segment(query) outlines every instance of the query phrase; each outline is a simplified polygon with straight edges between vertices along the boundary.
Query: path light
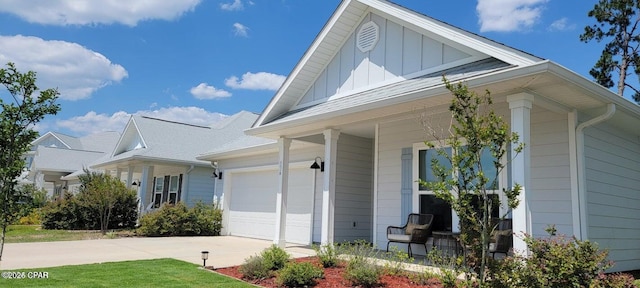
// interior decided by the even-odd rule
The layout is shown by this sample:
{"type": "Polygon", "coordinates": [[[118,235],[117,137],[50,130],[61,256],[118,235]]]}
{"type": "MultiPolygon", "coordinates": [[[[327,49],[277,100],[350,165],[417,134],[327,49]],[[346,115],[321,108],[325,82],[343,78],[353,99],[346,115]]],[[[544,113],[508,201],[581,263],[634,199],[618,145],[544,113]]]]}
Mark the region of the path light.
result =
{"type": "Polygon", "coordinates": [[[202,251],[201,253],[201,257],[203,261],[203,268],[207,267],[206,266],[206,261],[208,258],[209,251],[202,251]]]}

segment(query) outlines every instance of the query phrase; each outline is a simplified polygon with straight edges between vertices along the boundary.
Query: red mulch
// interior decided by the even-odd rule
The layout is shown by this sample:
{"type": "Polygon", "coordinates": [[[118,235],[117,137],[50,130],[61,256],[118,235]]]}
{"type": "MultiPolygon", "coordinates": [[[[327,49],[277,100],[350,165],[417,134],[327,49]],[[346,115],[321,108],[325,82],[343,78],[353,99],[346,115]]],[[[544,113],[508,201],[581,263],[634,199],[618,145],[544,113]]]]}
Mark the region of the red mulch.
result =
{"type": "MultiPolygon", "coordinates": [[[[329,288],[352,287],[348,281],[344,279],[343,274],[345,267],[343,264],[338,267],[328,268],[324,268],[324,278],[317,280],[316,288],[329,288]]],[[[438,288],[443,287],[438,280],[432,279],[432,285],[418,285],[405,276],[398,276],[384,275],[381,280],[381,287],[396,288],[414,287],[421,288],[438,288]]],[[[254,281],[249,281],[242,279],[242,275],[239,271],[239,266],[234,266],[232,267],[215,269],[215,271],[228,276],[243,280],[256,285],[269,288],[274,288],[278,287],[275,281],[275,277],[254,281]]],[[[293,260],[299,262],[310,262],[320,267],[322,267],[317,258],[318,257],[308,257],[306,258],[300,258],[293,260]]]]}

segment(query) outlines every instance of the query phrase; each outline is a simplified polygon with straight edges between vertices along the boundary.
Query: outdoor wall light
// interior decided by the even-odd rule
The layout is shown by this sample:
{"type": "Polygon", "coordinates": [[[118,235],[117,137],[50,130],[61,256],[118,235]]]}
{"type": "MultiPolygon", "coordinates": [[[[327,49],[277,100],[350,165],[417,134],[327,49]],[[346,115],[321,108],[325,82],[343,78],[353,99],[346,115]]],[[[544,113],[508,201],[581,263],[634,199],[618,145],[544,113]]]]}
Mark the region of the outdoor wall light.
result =
{"type": "Polygon", "coordinates": [[[206,260],[208,260],[209,251],[202,251],[201,254],[201,258],[203,261],[203,268],[207,267],[206,266],[206,260]]]}
{"type": "Polygon", "coordinates": [[[320,157],[316,157],[314,160],[313,164],[310,167],[310,169],[320,169],[321,172],[324,172],[324,162],[320,157]],[[320,162],[317,161],[320,160],[320,162]]]}
{"type": "Polygon", "coordinates": [[[133,181],[131,185],[133,186],[137,186],[140,184],[138,182],[134,181],[133,181]]]}

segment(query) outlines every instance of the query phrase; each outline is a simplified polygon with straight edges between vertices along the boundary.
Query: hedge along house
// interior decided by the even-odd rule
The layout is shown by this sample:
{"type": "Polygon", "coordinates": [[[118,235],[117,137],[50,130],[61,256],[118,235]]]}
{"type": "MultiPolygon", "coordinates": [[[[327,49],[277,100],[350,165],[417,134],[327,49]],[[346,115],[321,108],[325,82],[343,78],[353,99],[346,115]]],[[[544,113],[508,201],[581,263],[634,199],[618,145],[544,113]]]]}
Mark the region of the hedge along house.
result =
{"type": "MultiPolygon", "coordinates": [[[[269,176],[275,188],[274,200],[256,207],[250,205],[235,207],[245,212],[245,222],[259,223],[260,217],[272,217],[273,227],[270,238],[280,246],[289,239],[291,199],[297,192],[291,179],[300,180],[293,170],[304,157],[309,165],[312,153],[300,157],[295,143],[306,142],[321,146],[319,157],[324,163],[324,170],[319,177],[306,179],[312,186],[316,180],[319,223],[313,223],[313,230],[319,226],[320,242],[329,243],[341,239],[347,229],[360,228],[363,237],[382,249],[386,247],[386,226],[403,224],[410,212],[435,213],[440,219],[436,230],[457,229],[457,224],[454,212],[437,212],[442,208],[430,191],[422,190],[414,180],[428,177],[430,151],[423,143],[430,139],[417,119],[421,113],[433,127],[448,127],[452,117],[447,107],[452,97],[441,82],[443,74],[452,82],[464,81],[471,89],[481,92],[491,90],[494,103],[491,108],[504,117],[526,145],[526,149],[509,163],[508,169],[501,174],[495,194],[502,198],[499,188],[522,184],[521,205],[512,211],[500,210],[511,215],[515,232],[543,236],[546,225],[555,224],[560,233],[598,242],[601,247],[610,250],[610,259],[616,261],[615,270],[640,269],[640,107],[585,78],[555,63],[476,35],[386,1],[376,0],[344,0],[339,6],[247,134],[274,140],[271,163],[279,167],[269,176]],[[269,214],[250,213],[269,208],[269,214]]],[[[234,186],[235,175],[224,180],[225,199],[234,211],[234,186]]],[[[243,166],[253,170],[261,164],[250,159],[252,151],[238,148],[234,157],[247,159],[243,166]]],[[[522,239],[515,237],[514,249],[523,251],[527,248],[522,239]]],[[[265,184],[244,195],[245,200],[267,188],[265,184]]],[[[233,232],[237,223],[230,221],[226,229],[233,232]]]]}
{"type": "Polygon", "coordinates": [[[174,203],[181,201],[190,206],[200,201],[204,203],[211,203],[214,193],[214,184],[216,179],[213,175],[214,169],[209,162],[197,160],[196,156],[205,152],[212,146],[221,146],[243,135],[243,130],[247,129],[256,119],[258,115],[246,111],[242,111],[210,126],[201,126],[175,122],[135,115],[131,117],[115,147],[110,155],[91,165],[92,169],[104,171],[124,181],[128,187],[136,189],[143,212],[160,207],[164,203],[174,203]]]}

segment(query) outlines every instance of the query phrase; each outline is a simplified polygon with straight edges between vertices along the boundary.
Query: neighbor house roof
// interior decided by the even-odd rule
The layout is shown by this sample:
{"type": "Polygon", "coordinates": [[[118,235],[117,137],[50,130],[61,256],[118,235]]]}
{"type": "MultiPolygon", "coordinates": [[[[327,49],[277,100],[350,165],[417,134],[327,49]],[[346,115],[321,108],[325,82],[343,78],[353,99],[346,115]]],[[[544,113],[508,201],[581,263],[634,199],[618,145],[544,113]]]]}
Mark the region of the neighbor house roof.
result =
{"type": "Polygon", "coordinates": [[[136,115],[132,116],[114,150],[113,154],[94,163],[92,167],[97,168],[123,161],[136,160],[144,160],[205,165],[210,165],[207,161],[199,160],[195,158],[213,148],[222,146],[244,135],[244,131],[256,120],[257,115],[246,111],[242,111],[212,126],[199,126],[136,115]]]}
{"type": "Polygon", "coordinates": [[[39,146],[36,151],[37,157],[34,158],[34,164],[37,169],[41,171],[64,172],[70,173],[81,169],[105,154],[104,152],[90,151],[77,150],[39,146]]]}

